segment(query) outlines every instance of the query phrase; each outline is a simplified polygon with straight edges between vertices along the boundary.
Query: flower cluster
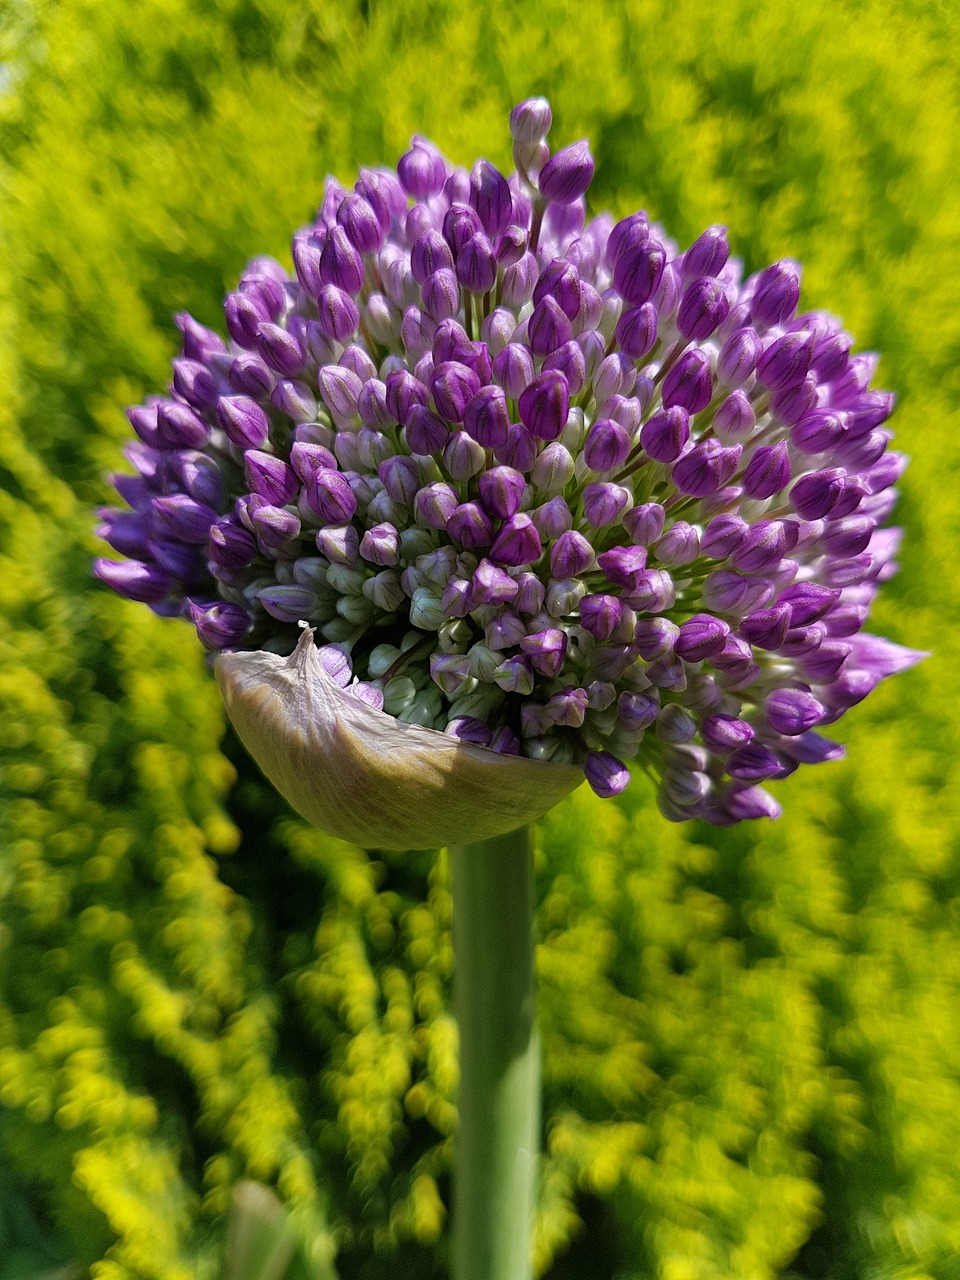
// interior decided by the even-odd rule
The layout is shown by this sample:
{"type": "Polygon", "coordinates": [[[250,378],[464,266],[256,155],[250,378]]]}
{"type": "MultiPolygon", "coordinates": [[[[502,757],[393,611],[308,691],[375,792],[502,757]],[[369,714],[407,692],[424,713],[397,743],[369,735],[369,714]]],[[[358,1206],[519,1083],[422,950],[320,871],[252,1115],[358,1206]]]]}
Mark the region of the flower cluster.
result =
{"type": "Polygon", "coordinates": [[[851,339],[831,315],[798,312],[800,267],[785,259],[744,280],[721,226],[711,226],[683,253],[644,215],[586,218],[585,195],[595,168],[586,141],[549,153],[550,106],[534,98],[510,114],[515,172],[507,178],[484,159],[466,173],[417,136],[395,171],[363,170],[351,192],[329,179],[317,220],[293,236],[293,274],[272,258],[256,258],[224,305],[229,342],[182,314],[183,349],[169,395],[128,411],[138,439],[127,451],[136,473],[114,479],[128,509],[103,511],[101,536],[127,560],[98,560],[96,574],[123,595],[192,621],[207,648],[292,652],[304,621],[324,636],[323,667],[345,689],[391,716],[503,753],[579,765],[600,796],[622,791],[633,759],[654,777],[665,816],[725,823],[779,812],[760,784],[841,752],[816,732],[920,655],[860,632],[878,583],[892,572],[898,531],[884,528],[904,459],[888,450],[892,395],[868,388],[876,358],[851,352],[851,339]]]}

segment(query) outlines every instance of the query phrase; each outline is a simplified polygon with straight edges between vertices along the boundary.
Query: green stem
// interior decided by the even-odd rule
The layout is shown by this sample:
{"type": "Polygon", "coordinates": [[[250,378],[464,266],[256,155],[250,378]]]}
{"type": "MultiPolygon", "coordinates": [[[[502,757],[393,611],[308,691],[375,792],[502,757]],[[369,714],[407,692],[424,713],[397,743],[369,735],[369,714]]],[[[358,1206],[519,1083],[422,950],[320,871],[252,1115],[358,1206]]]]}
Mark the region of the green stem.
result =
{"type": "Polygon", "coordinates": [[[454,986],[460,1045],[459,1121],[455,1175],[452,1280],[529,1280],[532,1220],[539,1135],[539,1044],[535,1026],[533,955],[534,894],[531,851],[526,827],[485,842],[451,848],[453,892],[454,986]]]}

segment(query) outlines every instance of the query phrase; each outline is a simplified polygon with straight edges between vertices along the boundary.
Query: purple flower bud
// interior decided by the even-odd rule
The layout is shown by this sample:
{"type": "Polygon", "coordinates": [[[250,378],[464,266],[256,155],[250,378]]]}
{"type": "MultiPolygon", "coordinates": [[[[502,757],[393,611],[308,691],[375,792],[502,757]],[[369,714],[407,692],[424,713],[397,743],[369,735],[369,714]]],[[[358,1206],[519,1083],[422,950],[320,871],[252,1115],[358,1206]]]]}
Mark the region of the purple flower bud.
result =
{"type": "Polygon", "coordinates": [[[607,594],[586,595],[580,600],[579,609],[580,624],[597,640],[603,642],[611,638],[620,624],[623,614],[623,605],[617,597],[607,594]]]}
{"type": "Polygon", "coordinates": [[[414,405],[427,406],[430,395],[428,388],[412,374],[406,371],[398,370],[387,375],[385,382],[387,407],[396,420],[406,427],[414,405]]]}
{"type": "Polygon", "coordinates": [[[467,550],[476,550],[489,547],[493,539],[492,523],[488,515],[477,503],[469,502],[457,506],[446,527],[447,535],[467,550]]]}
{"type": "Polygon", "coordinates": [[[586,140],[581,140],[557,152],[548,159],[538,175],[538,186],[541,196],[549,203],[568,205],[579,199],[587,190],[593,178],[595,166],[586,140]]]}
{"type": "Polygon", "coordinates": [[[200,603],[191,601],[189,605],[189,615],[197,630],[199,638],[208,649],[219,651],[239,645],[246,635],[252,622],[251,615],[244,609],[234,604],[219,602],[208,602],[200,603]]]}
{"type": "Polygon", "coordinates": [[[438,413],[443,417],[453,422],[462,422],[467,404],[476,396],[480,389],[480,382],[473,370],[466,366],[454,361],[446,361],[435,367],[431,388],[438,413]]]}
{"type": "Polygon", "coordinates": [[[622,517],[622,524],[635,543],[648,546],[657,540],[663,532],[665,520],[665,512],[663,507],[656,503],[643,503],[634,507],[622,517]]]}
{"type": "Polygon", "coordinates": [[[520,649],[529,656],[532,666],[538,673],[550,678],[558,675],[566,658],[567,638],[565,631],[551,628],[525,636],[520,642],[520,649]]]}
{"type": "Polygon", "coordinates": [[[469,205],[462,203],[453,203],[445,215],[443,222],[443,234],[451,248],[455,260],[466,243],[477,234],[482,234],[482,225],[478,215],[469,205]]]}
{"type": "Polygon", "coordinates": [[[306,383],[295,379],[279,379],[271,394],[271,402],[278,411],[298,423],[313,422],[317,415],[318,409],[317,400],[306,383]]]}
{"type": "Polygon", "coordinates": [[[495,380],[502,388],[507,396],[514,400],[519,397],[534,377],[534,366],[532,356],[528,346],[517,343],[510,343],[494,358],[492,372],[495,380]]]}
{"type": "Polygon", "coordinates": [[[516,312],[520,310],[531,299],[539,274],[539,270],[535,257],[527,251],[519,260],[505,270],[502,287],[502,298],[504,305],[516,312]]]}
{"type": "Polygon", "coordinates": [[[748,531],[749,527],[742,517],[732,514],[721,514],[710,520],[705,529],[701,541],[701,550],[703,554],[718,560],[727,558],[739,545],[748,531]]]}
{"type": "Polygon", "coordinates": [[[490,554],[491,559],[500,564],[515,567],[535,563],[542,554],[542,544],[536,528],[529,516],[518,513],[507,520],[495,538],[490,554]]]}
{"type": "Polygon", "coordinates": [[[815,347],[811,368],[821,383],[830,383],[844,372],[847,367],[852,340],[848,334],[840,332],[831,334],[819,340],[815,347]]]}
{"type": "Polygon", "coordinates": [[[204,364],[196,360],[180,358],[173,361],[173,386],[178,395],[195,409],[202,410],[212,407],[217,401],[218,396],[217,383],[213,375],[204,364]]]}
{"type": "Polygon", "coordinates": [[[407,505],[412,503],[421,485],[421,477],[420,468],[413,458],[398,455],[387,459],[379,466],[377,474],[390,498],[399,503],[407,505]]]}
{"type": "Polygon", "coordinates": [[[685,521],[678,520],[674,522],[656,542],[653,549],[657,559],[669,568],[692,564],[698,558],[700,550],[700,541],[697,529],[685,521]]]}
{"type": "Polygon", "coordinates": [[[358,401],[362,388],[360,378],[349,369],[336,365],[327,365],[319,371],[318,384],[322,399],[338,425],[347,426],[355,422],[358,412],[358,401]]]}
{"type": "Polygon", "coordinates": [[[803,476],[794,483],[789,495],[793,506],[798,515],[807,520],[816,520],[828,515],[836,509],[843,495],[845,474],[842,468],[831,468],[820,471],[812,472],[803,476]]]}
{"type": "Polygon", "coordinates": [[[650,302],[646,302],[640,306],[625,310],[618,321],[615,332],[615,339],[621,350],[634,359],[639,360],[648,354],[656,344],[658,335],[658,315],[656,307],[650,302]]]}
{"type": "Polygon", "coordinates": [[[734,821],[762,818],[775,819],[782,813],[781,806],[766,792],[761,787],[749,786],[741,788],[731,789],[723,798],[724,807],[734,821]]]}
{"type": "Polygon", "coordinates": [[[617,699],[617,717],[620,725],[630,733],[637,733],[647,728],[656,721],[660,708],[657,697],[649,693],[623,690],[617,699]]]}
{"type": "Polygon", "coordinates": [[[406,202],[403,190],[395,174],[385,170],[361,169],[359,178],[355,185],[355,191],[366,199],[371,206],[382,229],[386,232],[390,230],[392,219],[401,217],[406,207],[406,202]]]}
{"type": "Polygon", "coordinates": [[[488,747],[491,739],[491,730],[485,723],[475,717],[461,716],[453,719],[448,723],[444,731],[446,735],[483,747],[488,747]]]}
{"type": "Polygon", "coordinates": [[[443,420],[423,405],[414,403],[409,411],[404,434],[408,446],[413,453],[424,456],[440,452],[450,438],[449,428],[443,420]]]}
{"type": "Polygon", "coordinates": [[[267,319],[267,312],[250,298],[238,292],[228,294],[224,305],[226,326],[231,337],[239,346],[249,349],[256,346],[259,326],[267,319]]]}
{"type": "Polygon", "coordinates": [[[695,280],[687,286],[681,300],[676,322],[678,331],[687,341],[700,340],[710,336],[726,317],[729,311],[729,301],[723,284],[717,278],[703,277],[695,280]]]}
{"type": "Polygon", "coordinates": [[[301,372],[305,364],[304,352],[299,343],[288,331],[275,324],[264,322],[257,327],[257,345],[260,355],[270,367],[282,376],[293,377],[301,372]]]}
{"type": "Polygon", "coordinates": [[[572,528],[573,520],[569,507],[562,497],[556,496],[535,509],[531,513],[531,517],[542,539],[548,540],[558,539],[572,528]]]}
{"type": "Polygon", "coordinates": [[[272,585],[259,589],[256,593],[257,601],[269,615],[282,622],[294,623],[309,619],[317,609],[317,596],[311,589],[297,585],[272,585]]]}
{"type": "Polygon", "coordinates": [[[595,422],[588,432],[584,446],[583,457],[586,464],[591,470],[598,472],[607,472],[620,467],[626,460],[630,452],[632,443],[630,436],[626,429],[610,419],[602,419],[595,422]]]}
{"type": "Polygon", "coordinates": [[[590,751],[584,761],[584,774],[589,784],[596,794],[603,798],[610,798],[622,792],[629,785],[630,775],[626,765],[611,753],[603,751],[590,751]]]}
{"type": "Polygon", "coordinates": [[[379,222],[372,206],[364,197],[354,194],[347,194],[338,208],[336,217],[352,246],[361,254],[377,252],[382,246],[384,239],[384,231],[379,222]]]}
{"type": "Polygon", "coordinates": [[[529,238],[527,232],[523,227],[509,224],[497,241],[495,250],[498,263],[501,267],[509,268],[520,260],[526,252],[529,238]]]}
{"type": "Polygon", "coordinates": [[[521,423],[510,424],[505,443],[494,450],[498,462],[510,466],[524,474],[528,472],[535,462],[537,455],[537,440],[521,423]]]}
{"type": "MultiPolygon", "coordinates": [[[[428,359],[435,330],[435,322],[427,315],[414,306],[409,306],[405,308],[401,322],[401,340],[408,357],[412,361],[428,359]]],[[[419,364],[414,375],[421,381],[419,364]]]]}
{"type": "Polygon", "coordinates": [[[666,743],[673,745],[687,743],[691,741],[696,731],[697,726],[695,721],[684,708],[676,704],[669,704],[661,708],[656,723],[656,737],[666,743]]]}
{"type": "Polygon", "coordinates": [[[463,415],[464,430],[479,444],[484,448],[500,449],[507,441],[510,427],[509,415],[503,390],[499,387],[491,384],[483,387],[471,398],[465,407],[463,415]]]}
{"type": "Polygon", "coordinates": [[[728,759],[727,770],[731,777],[751,781],[759,781],[776,776],[783,771],[783,764],[768,748],[754,741],[736,749],[728,759]]]}
{"type": "Polygon", "coordinates": [[[756,416],[748,397],[740,390],[734,390],[719,406],[714,417],[714,431],[723,444],[727,444],[745,440],[750,436],[756,425],[756,416]]]}
{"type": "Polygon", "coordinates": [[[706,607],[719,613],[744,614],[767,603],[774,594],[773,584],[766,580],[746,578],[732,570],[721,569],[713,572],[705,579],[701,592],[702,602],[706,607]]]}
{"type": "Polygon", "coordinates": [[[831,555],[847,557],[858,555],[866,549],[870,542],[877,525],[873,519],[860,515],[837,520],[828,525],[821,543],[831,555]]]}
{"type": "Polygon", "coordinates": [[[534,436],[541,440],[552,441],[559,437],[566,422],[569,411],[569,392],[565,377],[555,369],[542,373],[532,380],[520,396],[518,404],[521,421],[534,436]]]}
{"type": "Polygon", "coordinates": [[[742,446],[738,444],[726,447],[713,440],[707,439],[696,445],[673,465],[673,480],[680,491],[695,497],[706,497],[713,493],[728,481],[737,469],[742,451],[742,446]]]}
{"type": "Polygon", "coordinates": [[[497,466],[481,474],[478,480],[480,499],[487,512],[492,516],[506,521],[518,511],[522,500],[526,482],[523,475],[510,467],[497,466]]]}
{"type": "Polygon", "coordinates": [[[628,589],[634,587],[640,574],[646,567],[647,553],[646,548],[641,546],[632,546],[628,547],[618,546],[603,552],[597,557],[597,563],[610,583],[628,589]]]}
{"type": "Polygon", "coordinates": [[[724,226],[712,225],[703,232],[684,254],[682,260],[682,272],[684,280],[691,280],[703,276],[718,276],[729,258],[729,246],[724,226]]]}
{"type": "Polygon", "coordinates": [[[533,290],[533,301],[536,306],[549,296],[553,298],[569,321],[573,321],[578,315],[581,298],[579,276],[572,264],[561,258],[553,260],[541,273],[533,290]]]}
{"type": "Polygon", "coordinates": [[[181,493],[155,498],[151,504],[153,514],[166,536],[190,545],[202,545],[206,543],[211,525],[217,520],[217,512],[209,506],[181,493]]]}
{"type": "Polygon", "coordinates": [[[368,562],[382,566],[393,566],[399,562],[400,557],[398,532],[394,526],[388,523],[380,523],[365,531],[360,542],[359,553],[368,562]]]}
{"type": "MultiPolygon", "coordinates": [[[[202,449],[209,441],[209,429],[191,408],[176,401],[162,400],[156,404],[156,447],[163,449],[202,449]]],[[[152,406],[146,407],[143,413],[135,415],[138,423],[144,421],[150,414],[152,406]]]]}
{"type": "Polygon", "coordinates": [[[441,192],[446,181],[446,170],[442,157],[435,147],[425,139],[416,136],[411,147],[400,159],[397,165],[397,173],[403,190],[417,200],[427,200],[441,192]]]}
{"type": "Polygon", "coordinates": [[[759,522],[749,527],[737,545],[730,553],[730,562],[732,566],[746,573],[752,573],[770,569],[777,565],[787,549],[787,537],[783,522],[772,520],[759,522]]]}
{"type": "Polygon", "coordinates": [[[296,476],[289,466],[276,456],[257,450],[248,450],[244,457],[244,473],[250,490],[271,505],[282,506],[292,501],[299,488],[296,476]]]}
{"type": "Polygon", "coordinates": [[[448,484],[441,482],[434,482],[419,490],[414,501],[414,513],[417,524],[425,528],[444,529],[459,504],[459,499],[455,490],[448,484]]]}
{"type": "Polygon", "coordinates": [[[320,270],[320,264],[324,237],[320,238],[314,235],[306,235],[298,233],[293,239],[292,248],[292,255],[295,272],[302,289],[308,296],[316,298],[323,285],[320,270]]]}
{"type": "Polygon", "coordinates": [[[617,520],[632,499],[628,489],[610,482],[595,482],[585,486],[583,493],[583,509],[586,520],[596,529],[604,528],[617,520]]]}
{"type": "Polygon", "coordinates": [[[692,415],[705,408],[710,401],[712,393],[712,380],[709,356],[697,347],[684,352],[665,376],[662,389],[662,398],[665,409],[677,406],[684,409],[692,415]]]}
{"type": "Polygon", "coordinates": [[[671,651],[674,642],[679,632],[677,624],[667,619],[659,617],[640,618],[635,626],[634,644],[639,656],[645,661],[651,661],[671,651]]]}
{"type": "Polygon", "coordinates": [[[656,461],[668,463],[673,462],[680,457],[689,439],[689,415],[686,409],[674,404],[672,407],[654,414],[642,427],[640,435],[640,443],[647,455],[656,461]]]}
{"type": "Polygon", "coordinates": [[[569,395],[578,395],[586,383],[586,361],[581,347],[576,341],[570,340],[556,349],[543,360],[543,371],[556,370],[563,375],[567,383],[569,395]]]}
{"type": "Polygon", "coordinates": [[[510,136],[519,144],[530,147],[540,142],[548,135],[552,120],[551,107],[545,98],[530,98],[520,103],[512,109],[509,119],[510,136]]]}
{"type": "Polygon", "coordinates": [[[103,523],[98,526],[96,532],[98,536],[123,555],[135,559],[145,558],[148,554],[147,547],[148,529],[145,514],[102,507],[98,513],[103,523]]]}
{"type": "Polygon", "coordinates": [[[477,213],[487,236],[495,240],[510,223],[512,215],[512,196],[506,180],[500,172],[486,160],[478,160],[471,171],[470,180],[470,202],[477,213]]]}
{"type": "Polygon", "coordinates": [[[345,342],[356,332],[359,324],[359,311],[351,296],[335,285],[331,284],[321,287],[317,300],[320,329],[324,336],[339,342],[345,342]]]}
{"type": "Polygon", "coordinates": [[[336,286],[349,295],[359,294],[364,282],[364,269],[362,257],[352,243],[344,227],[336,225],[329,230],[321,253],[320,266],[320,275],[322,283],[336,286]]]}
{"type": "Polygon", "coordinates": [[[422,286],[422,298],[425,311],[433,321],[438,323],[457,314],[460,307],[460,292],[456,274],[451,269],[441,268],[426,278],[422,286]]]}
{"type": "Polygon", "coordinates": [[[802,453],[825,453],[844,437],[844,423],[837,414],[821,407],[804,414],[791,431],[790,436],[791,441],[802,453]]]}
{"type": "Polygon", "coordinates": [[[277,551],[284,550],[290,542],[299,536],[301,529],[300,519],[285,508],[265,503],[250,509],[250,523],[260,546],[268,551],[277,551]]]}
{"type": "Polygon", "coordinates": [[[222,354],[226,349],[225,344],[220,336],[213,331],[203,326],[187,313],[181,312],[175,315],[174,319],[183,336],[183,355],[190,359],[205,361],[216,355],[222,354]]]}
{"type": "Polygon", "coordinates": [[[784,489],[790,481],[792,475],[789,452],[786,443],[782,441],[772,446],[760,446],[754,452],[744,472],[742,479],[743,490],[748,496],[758,499],[767,499],[784,489]]]}
{"type": "Polygon", "coordinates": [[[790,320],[795,313],[800,294],[800,270],[798,264],[789,260],[780,260],[759,273],[755,285],[750,311],[751,319],[757,324],[767,326],[781,325],[790,320]]]}
{"type": "Polygon", "coordinates": [[[427,278],[439,270],[453,270],[454,259],[449,246],[443,236],[436,230],[431,228],[419,236],[412,246],[410,263],[412,276],[422,286],[427,278]]]}
{"type": "Polygon", "coordinates": [[[608,267],[612,270],[621,254],[627,251],[646,244],[650,237],[649,219],[644,212],[637,212],[620,220],[611,230],[605,246],[605,260],[608,267]]]}
{"type": "Polygon", "coordinates": [[[613,286],[629,306],[638,307],[649,301],[655,293],[663,275],[666,258],[666,252],[662,244],[648,236],[639,243],[627,236],[617,254],[613,270],[613,286]]]}
{"type": "Polygon", "coordinates": [[[826,715],[826,709],[812,694],[805,690],[784,688],[773,691],[765,700],[764,708],[768,722],[776,732],[793,737],[804,733],[823,721],[826,715]]]}
{"type": "Polygon", "coordinates": [[[770,396],[769,409],[772,416],[785,425],[792,426],[799,422],[806,414],[816,407],[818,398],[816,378],[814,374],[808,374],[799,383],[774,390],[770,396]]]}
{"type": "Polygon", "coordinates": [[[547,294],[535,307],[528,321],[528,342],[535,355],[546,356],[570,340],[572,334],[571,323],[555,298],[547,294]]]}
{"type": "Polygon", "coordinates": [[[264,361],[257,355],[242,353],[233,360],[228,373],[228,380],[232,388],[239,393],[255,400],[261,400],[268,397],[276,379],[264,361]]]}
{"type": "Polygon", "coordinates": [[[306,486],[305,495],[309,508],[328,524],[342,524],[351,520],[357,509],[357,500],[345,476],[331,468],[320,467],[310,478],[306,486]]]}
{"type": "Polygon", "coordinates": [[[209,531],[207,548],[210,558],[220,567],[233,570],[247,567],[255,558],[257,553],[256,545],[250,533],[232,516],[227,516],[211,525],[209,531]]]}
{"type": "Polygon", "coordinates": [[[697,614],[681,624],[679,633],[674,644],[674,652],[685,661],[693,663],[710,659],[722,650],[727,637],[730,633],[730,626],[720,619],[707,614],[697,614]]]}
{"type": "Polygon", "coordinates": [[[726,386],[741,387],[753,373],[762,350],[762,341],[754,328],[742,328],[735,331],[727,338],[718,356],[717,371],[720,381],[726,386]]]}
{"type": "Polygon", "coordinates": [[[794,386],[802,382],[808,372],[813,346],[812,335],[799,333],[789,333],[772,342],[762,353],[757,363],[756,378],[761,385],[771,390],[780,390],[794,386]]]}
{"type": "Polygon", "coordinates": [[[755,733],[754,727],[745,721],[726,715],[707,716],[701,723],[700,730],[702,741],[710,750],[723,754],[745,745],[754,739],[755,733]]]}
{"type": "Polygon", "coordinates": [[[496,282],[497,274],[497,261],[488,237],[481,231],[468,238],[456,254],[456,274],[462,286],[467,290],[480,294],[488,292],[496,282]]]}
{"type": "Polygon", "coordinates": [[[488,559],[481,559],[472,577],[471,608],[477,608],[483,605],[503,603],[510,604],[516,597],[518,590],[517,581],[503,569],[488,559]]]}
{"type": "Polygon", "coordinates": [[[127,599],[141,603],[154,604],[164,600],[173,586],[169,575],[155,565],[135,560],[115,561],[99,558],[94,561],[94,573],[98,579],[127,599]]]}
{"type": "Polygon", "coordinates": [[[595,565],[594,550],[584,536],[575,530],[567,529],[559,536],[550,551],[550,575],[564,579],[577,576],[595,565]]]}
{"type": "Polygon", "coordinates": [[[748,615],[741,624],[740,629],[743,636],[753,645],[764,650],[776,650],[783,642],[790,625],[790,607],[784,604],[778,604],[771,607],[758,609],[748,615]]]}

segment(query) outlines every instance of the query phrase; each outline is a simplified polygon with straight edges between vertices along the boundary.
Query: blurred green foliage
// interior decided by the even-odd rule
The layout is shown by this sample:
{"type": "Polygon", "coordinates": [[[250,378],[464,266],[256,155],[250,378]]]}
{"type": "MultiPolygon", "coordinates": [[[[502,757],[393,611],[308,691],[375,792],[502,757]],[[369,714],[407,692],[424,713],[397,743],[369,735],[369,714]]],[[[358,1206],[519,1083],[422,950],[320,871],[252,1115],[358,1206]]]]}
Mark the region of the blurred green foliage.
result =
{"type": "Polygon", "coordinates": [[[683,243],[720,221],[750,270],[782,255],[805,262],[805,302],[841,313],[861,348],[883,350],[879,384],[898,391],[897,441],[912,457],[898,514],[907,527],[902,576],[886,586],[873,628],[935,656],[879,691],[843,724],[850,757],[780,785],[782,821],[724,832],[666,825],[641,780],[617,803],[577,794],[544,822],[538,838],[541,1009],[545,1052],[545,1153],[535,1257],[549,1280],[953,1280],[960,1275],[960,912],[957,693],[958,512],[960,12],[950,0],[735,0],[708,8],[694,0],[460,5],[267,0],[10,0],[0,11],[0,847],[0,1132],[7,1175],[94,1280],[185,1280],[217,1274],[219,1216],[243,1177],[275,1186],[318,1272],[351,1280],[442,1277],[456,1078],[446,862],[426,853],[380,859],[321,836],[290,816],[227,736],[216,691],[188,629],[112,597],[89,581],[92,517],[129,432],[121,407],[166,384],[180,307],[216,326],[222,297],[254,252],[286,257],[290,232],[314,212],[327,171],[349,180],[359,164],[395,161],[414,130],[430,134],[454,160],[508,162],[507,109],[532,92],[552,98],[557,141],[590,136],[598,161],[593,208],[647,208],[683,243]]]}

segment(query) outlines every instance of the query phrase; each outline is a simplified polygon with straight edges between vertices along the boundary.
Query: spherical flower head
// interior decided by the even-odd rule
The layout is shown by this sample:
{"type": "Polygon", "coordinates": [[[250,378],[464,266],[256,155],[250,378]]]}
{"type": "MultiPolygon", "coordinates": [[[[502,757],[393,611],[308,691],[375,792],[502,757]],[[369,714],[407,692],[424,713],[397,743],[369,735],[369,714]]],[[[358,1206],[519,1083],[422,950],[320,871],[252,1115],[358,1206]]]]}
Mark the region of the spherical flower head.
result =
{"type": "Polygon", "coordinates": [[[133,473],[114,477],[124,506],[100,512],[100,534],[121,559],[99,559],[94,572],[120,595],[191,623],[210,652],[232,721],[262,768],[301,813],[328,831],[372,845],[412,846],[481,838],[531,820],[585,778],[601,797],[621,793],[636,761],[657,781],[660,810],[671,819],[699,818],[722,825],[779,812],[764,784],[841,753],[820,731],[921,655],[862,632],[877,585],[895,571],[896,531],[882,528],[904,460],[889,450],[892,396],[868,387],[874,364],[827,313],[798,313],[800,266],[784,259],[743,281],[722,226],[708,227],[684,252],[644,214],[587,219],[585,199],[595,168],[586,140],[549,152],[550,104],[531,98],[510,115],[516,173],[504,174],[484,158],[458,169],[418,135],[393,170],[363,170],[351,192],[330,182],[316,219],[293,236],[293,272],[271,258],[254,259],[225,303],[225,338],[181,315],[182,346],[167,393],[131,410],[133,473]]]}

